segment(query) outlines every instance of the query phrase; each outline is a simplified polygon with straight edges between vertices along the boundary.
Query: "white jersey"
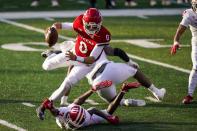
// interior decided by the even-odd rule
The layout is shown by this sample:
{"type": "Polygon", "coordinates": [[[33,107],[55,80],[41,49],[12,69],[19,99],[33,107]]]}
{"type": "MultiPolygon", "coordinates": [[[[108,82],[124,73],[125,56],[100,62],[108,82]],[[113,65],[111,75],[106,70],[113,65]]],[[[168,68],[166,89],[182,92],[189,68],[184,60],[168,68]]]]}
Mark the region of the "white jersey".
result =
{"type": "MultiPolygon", "coordinates": [[[[58,108],[59,112],[59,114],[56,118],[56,122],[60,128],[66,128],[66,125],[65,127],[67,119],[66,118],[67,113],[69,113],[71,108],[74,106],[76,106],[76,105],[77,104],[72,103],[74,104],[71,104],[67,107],[62,107],[58,108]]],[[[81,126],[79,127],[81,128],[89,125],[102,123],[104,120],[105,119],[94,114],[92,115],[90,115],[90,113],[82,107],[83,108],[85,112],[85,119],[81,126]]],[[[106,111],[107,110],[102,110],[102,111],[104,114],[109,115],[106,111]]],[[[78,105],[77,106],[81,106],[80,107],[82,106],[78,105]]]]}
{"type": "Polygon", "coordinates": [[[197,15],[192,9],[188,9],[184,11],[183,14],[183,18],[180,24],[186,27],[188,27],[189,26],[192,33],[192,37],[197,39],[197,15]]]}

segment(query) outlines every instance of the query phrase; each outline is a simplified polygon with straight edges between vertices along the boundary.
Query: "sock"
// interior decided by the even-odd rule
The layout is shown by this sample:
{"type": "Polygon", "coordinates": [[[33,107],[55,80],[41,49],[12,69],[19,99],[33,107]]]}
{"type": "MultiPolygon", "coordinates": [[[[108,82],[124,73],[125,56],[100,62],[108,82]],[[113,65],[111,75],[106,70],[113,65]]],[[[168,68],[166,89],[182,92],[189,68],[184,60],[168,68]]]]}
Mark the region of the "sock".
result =
{"type": "Polygon", "coordinates": [[[147,89],[150,90],[152,92],[157,92],[158,91],[158,87],[157,89],[152,83],[151,86],[147,89]]]}
{"type": "Polygon", "coordinates": [[[120,105],[124,105],[125,107],[125,100],[127,99],[123,99],[120,101],[120,105]]]}

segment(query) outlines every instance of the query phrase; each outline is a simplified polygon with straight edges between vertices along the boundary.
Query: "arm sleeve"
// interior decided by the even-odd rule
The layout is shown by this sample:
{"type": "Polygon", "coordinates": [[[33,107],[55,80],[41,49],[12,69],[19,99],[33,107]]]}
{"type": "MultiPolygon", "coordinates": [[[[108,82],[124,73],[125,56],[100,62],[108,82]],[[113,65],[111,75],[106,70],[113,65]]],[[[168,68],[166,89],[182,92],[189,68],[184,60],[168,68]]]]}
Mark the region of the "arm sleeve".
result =
{"type": "Polygon", "coordinates": [[[96,59],[100,56],[104,48],[104,46],[96,45],[92,51],[90,55],[91,56],[92,56],[96,59]]]}
{"type": "Polygon", "coordinates": [[[188,12],[186,11],[184,11],[183,14],[183,18],[181,22],[179,23],[182,25],[186,27],[188,27],[191,23],[190,16],[188,12]]]}
{"type": "Polygon", "coordinates": [[[114,56],[119,56],[120,58],[126,62],[129,62],[129,58],[127,54],[125,53],[126,52],[119,48],[114,48],[114,56]]]}
{"type": "Polygon", "coordinates": [[[73,23],[69,23],[66,22],[62,23],[62,29],[70,30],[74,30],[73,25],[73,23]]]}

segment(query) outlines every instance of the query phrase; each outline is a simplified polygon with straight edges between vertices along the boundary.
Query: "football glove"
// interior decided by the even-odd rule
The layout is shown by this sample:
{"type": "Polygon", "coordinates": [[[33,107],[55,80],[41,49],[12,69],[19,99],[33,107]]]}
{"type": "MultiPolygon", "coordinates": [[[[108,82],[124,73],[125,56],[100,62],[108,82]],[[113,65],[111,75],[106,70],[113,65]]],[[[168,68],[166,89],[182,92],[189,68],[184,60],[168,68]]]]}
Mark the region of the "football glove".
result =
{"type": "Polygon", "coordinates": [[[174,55],[178,49],[180,49],[179,43],[177,42],[175,42],[171,49],[171,55],[174,55]]]}

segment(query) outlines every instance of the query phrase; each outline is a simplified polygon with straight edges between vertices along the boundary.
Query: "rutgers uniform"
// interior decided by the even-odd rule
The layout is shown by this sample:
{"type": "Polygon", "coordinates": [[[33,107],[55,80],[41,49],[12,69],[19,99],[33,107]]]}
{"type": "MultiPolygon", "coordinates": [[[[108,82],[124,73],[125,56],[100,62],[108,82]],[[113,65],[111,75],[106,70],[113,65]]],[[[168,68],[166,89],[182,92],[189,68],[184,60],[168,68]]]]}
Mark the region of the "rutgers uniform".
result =
{"type": "Polygon", "coordinates": [[[90,35],[89,35],[84,31],[82,19],[83,17],[83,15],[81,15],[77,17],[73,23],[73,27],[76,32],[78,33],[77,35],[75,47],[75,52],[77,56],[80,56],[85,57],[89,56],[92,51],[97,43],[99,47],[100,46],[107,45],[109,43],[110,39],[110,33],[105,27],[101,26],[101,28],[98,34],[90,35]]]}
{"type": "MultiPolygon", "coordinates": [[[[91,125],[98,124],[102,123],[105,119],[99,116],[98,116],[94,114],[92,115],[87,111],[92,108],[90,108],[87,110],[82,107],[82,106],[74,104],[71,104],[67,107],[62,107],[58,108],[59,114],[56,118],[56,122],[57,124],[60,128],[75,129],[80,128],[91,125]]],[[[103,113],[107,115],[109,115],[109,114],[106,110],[102,110],[103,113]]]]}
{"type": "Polygon", "coordinates": [[[58,54],[53,54],[46,58],[46,59],[43,64],[43,69],[47,70],[51,70],[56,68],[70,66],[70,65],[74,65],[74,66],[69,74],[64,80],[60,87],[51,95],[49,99],[55,101],[64,95],[69,89],[71,87],[81,80],[81,79],[85,77],[87,73],[91,71],[94,66],[94,63],[90,65],[87,65],[83,63],[76,61],[68,60],[68,59],[65,55],[66,49],[68,44],[74,45],[74,48],[71,49],[71,53],[72,51],[76,56],[81,58],[85,57],[92,56],[97,60],[99,59],[103,51],[104,46],[109,44],[111,37],[110,33],[106,28],[101,25],[102,21],[100,14],[97,9],[91,9],[91,8],[83,15],[81,15],[76,18],[73,23],[61,23],[63,29],[69,30],[73,30],[77,32],[76,42],[75,43],[70,41],[66,42],[64,42],[65,45],[62,49],[62,53],[58,54]],[[96,29],[94,32],[87,29],[91,26],[92,26],[96,29]],[[92,20],[96,22],[92,22],[89,20],[92,20]],[[92,18],[91,19],[92,16],[97,16],[92,18]],[[92,14],[90,13],[93,12],[92,14]],[[87,22],[90,21],[89,23],[87,22]]]}

